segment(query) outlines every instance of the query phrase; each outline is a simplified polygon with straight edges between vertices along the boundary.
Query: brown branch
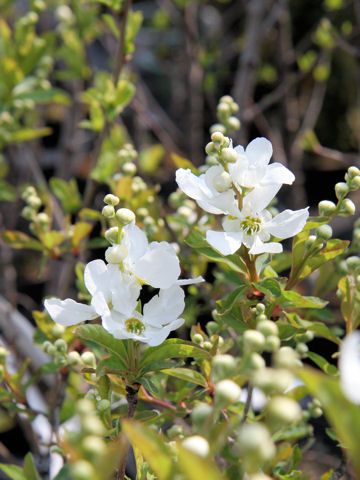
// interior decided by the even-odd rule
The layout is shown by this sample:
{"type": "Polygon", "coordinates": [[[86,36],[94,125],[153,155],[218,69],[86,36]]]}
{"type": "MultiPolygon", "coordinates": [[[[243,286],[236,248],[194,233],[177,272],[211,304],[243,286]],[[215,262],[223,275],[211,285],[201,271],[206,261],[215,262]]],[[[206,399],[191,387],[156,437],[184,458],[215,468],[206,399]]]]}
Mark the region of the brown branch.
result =
{"type": "MultiPolygon", "coordinates": [[[[126,398],[128,405],[128,410],[126,418],[130,419],[134,417],[138,401],[138,392],[140,385],[136,384],[131,386],[126,386],[127,393],[126,398]]],[[[129,448],[130,448],[130,443],[127,439],[127,442],[123,450],[120,465],[119,465],[116,478],[119,480],[123,480],[125,475],[126,466],[129,448]]]]}
{"type": "Polygon", "coordinates": [[[248,392],[246,401],[243,414],[241,421],[242,424],[246,422],[248,415],[250,410],[253,392],[253,388],[254,388],[249,382],[248,387],[248,392]]]}

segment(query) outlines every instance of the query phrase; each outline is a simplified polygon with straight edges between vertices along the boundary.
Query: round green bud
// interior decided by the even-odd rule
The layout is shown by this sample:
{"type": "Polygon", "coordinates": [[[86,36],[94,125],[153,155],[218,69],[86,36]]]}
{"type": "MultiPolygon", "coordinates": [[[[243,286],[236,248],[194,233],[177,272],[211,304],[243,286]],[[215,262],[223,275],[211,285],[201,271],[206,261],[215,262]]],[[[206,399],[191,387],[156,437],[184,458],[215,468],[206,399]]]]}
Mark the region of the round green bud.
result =
{"type": "Polygon", "coordinates": [[[32,195],[27,198],[27,202],[29,206],[35,209],[39,209],[42,203],[40,198],[36,195],[32,195]]]}
{"type": "Polygon", "coordinates": [[[211,140],[215,143],[217,143],[222,144],[224,140],[225,137],[224,136],[221,132],[213,132],[211,136],[211,140]]]}
{"type": "MultiPolygon", "coordinates": [[[[218,347],[220,347],[224,344],[224,340],[223,337],[219,336],[218,337],[218,347]]],[[[212,343],[214,343],[216,339],[216,335],[212,335],[210,339],[212,343]]]]}
{"type": "Polygon", "coordinates": [[[184,432],[182,426],[178,425],[179,424],[174,424],[166,432],[169,439],[175,439],[173,438],[183,437],[184,432]]]}
{"type": "Polygon", "coordinates": [[[256,422],[258,423],[247,423],[241,426],[237,440],[237,446],[244,462],[244,467],[248,473],[253,473],[257,472],[265,462],[269,461],[276,453],[276,449],[268,430],[262,423],[256,422]]]}
{"type": "Polygon", "coordinates": [[[85,416],[81,417],[81,424],[83,429],[87,434],[92,435],[103,435],[106,431],[104,426],[100,419],[94,414],[92,414],[85,416]]]}
{"type": "Polygon", "coordinates": [[[280,348],[281,342],[278,336],[273,335],[269,335],[265,340],[264,350],[268,352],[272,352],[276,351],[280,348]]]}
{"type": "Polygon", "coordinates": [[[71,478],[74,480],[88,480],[92,478],[95,478],[96,474],[96,473],[92,465],[92,464],[85,460],[78,460],[77,462],[72,465],[71,466],[71,478]]]}
{"type": "Polygon", "coordinates": [[[97,404],[96,406],[99,411],[103,412],[109,409],[111,405],[109,400],[105,399],[101,399],[97,404]]]}
{"type": "Polygon", "coordinates": [[[305,355],[309,350],[308,346],[304,343],[300,342],[301,343],[297,343],[296,347],[296,351],[301,355],[305,355]]]}
{"type": "Polygon", "coordinates": [[[229,104],[225,102],[220,102],[217,108],[218,115],[222,117],[227,116],[231,114],[230,107],[230,105],[229,104]]]}
{"type": "Polygon", "coordinates": [[[313,340],[314,338],[314,333],[312,331],[308,330],[303,334],[302,338],[304,342],[309,342],[313,340]]]}
{"type": "Polygon", "coordinates": [[[316,407],[312,409],[311,412],[312,417],[317,418],[321,417],[323,414],[323,412],[321,408],[320,407],[316,407]]]}
{"type": "Polygon", "coordinates": [[[84,438],[82,442],[82,447],[86,455],[92,459],[96,458],[96,457],[104,455],[106,452],[106,445],[104,441],[100,438],[96,436],[92,435],[89,435],[84,438]]]}
{"type": "Polygon", "coordinates": [[[183,447],[199,456],[204,458],[208,456],[210,449],[208,441],[203,437],[198,435],[195,435],[188,437],[183,440],[182,445],[183,447]]]}
{"type": "Polygon", "coordinates": [[[116,243],[118,239],[119,229],[117,226],[114,226],[105,231],[104,237],[105,235],[105,237],[108,242],[112,244],[116,243]]]}
{"type": "Polygon", "coordinates": [[[21,213],[22,217],[29,221],[34,221],[34,220],[36,216],[36,210],[33,208],[29,206],[25,206],[22,210],[21,213]]]}
{"type": "Polygon", "coordinates": [[[213,410],[212,406],[206,403],[200,403],[196,405],[191,413],[191,418],[193,423],[196,427],[196,428],[200,429],[206,420],[212,415],[213,411],[213,410]]]}
{"type": "Polygon", "coordinates": [[[230,146],[230,139],[228,137],[224,137],[223,143],[222,146],[226,148],[230,146]]]}
{"type": "Polygon", "coordinates": [[[251,329],[248,330],[243,333],[243,344],[245,348],[251,351],[260,351],[263,349],[265,342],[265,338],[263,334],[259,331],[251,329]]]}
{"type": "Polygon", "coordinates": [[[340,206],[339,215],[342,216],[350,216],[354,214],[356,209],[354,204],[351,200],[346,198],[347,199],[342,200],[340,206]]]}
{"type": "Polygon", "coordinates": [[[80,354],[76,351],[70,351],[67,357],[68,364],[71,365],[78,365],[81,363],[81,359],[80,354]]]}
{"type": "Polygon", "coordinates": [[[259,314],[263,314],[265,312],[265,308],[266,308],[264,304],[260,303],[258,303],[255,308],[256,310],[259,314]]]}
{"type": "Polygon", "coordinates": [[[50,218],[45,212],[41,212],[36,215],[35,221],[41,225],[42,226],[48,226],[50,223],[50,218]]]}
{"type": "Polygon", "coordinates": [[[226,172],[224,171],[219,175],[215,178],[213,183],[216,190],[221,193],[226,191],[230,189],[232,184],[232,179],[230,175],[226,172]]]}
{"type": "Polygon", "coordinates": [[[206,324],[206,329],[208,333],[210,336],[216,334],[219,328],[219,326],[216,322],[212,321],[211,321],[206,324]]]}
{"type": "Polygon", "coordinates": [[[360,175],[360,170],[356,166],[352,166],[350,167],[349,167],[347,172],[350,179],[354,179],[353,178],[360,175]]]}
{"type": "Polygon", "coordinates": [[[112,194],[107,194],[104,198],[104,203],[106,203],[106,204],[114,207],[114,206],[118,205],[120,200],[119,199],[118,197],[112,194]]]}
{"type": "Polygon", "coordinates": [[[67,359],[65,355],[57,351],[56,350],[54,357],[55,363],[61,366],[65,366],[67,363],[67,359]]]}
{"type": "Polygon", "coordinates": [[[208,351],[210,351],[212,347],[212,343],[208,341],[205,341],[203,344],[203,348],[208,351]]]}
{"type": "Polygon", "coordinates": [[[61,338],[58,338],[54,343],[55,348],[60,352],[61,352],[65,353],[67,349],[67,344],[65,340],[61,338]]]}
{"type": "Polygon", "coordinates": [[[253,376],[254,385],[261,389],[265,394],[271,395],[283,393],[291,384],[293,380],[293,376],[288,370],[284,369],[265,368],[255,372],[254,377],[253,376]]]}
{"type": "Polygon", "coordinates": [[[228,125],[230,130],[239,130],[241,126],[241,122],[240,121],[237,117],[234,116],[230,116],[228,120],[228,125]]]}
{"type": "Polygon", "coordinates": [[[318,207],[320,216],[329,216],[333,215],[336,209],[336,205],[332,202],[327,200],[322,200],[324,201],[319,202],[318,207]]]}
{"type": "MultiPolygon", "coordinates": [[[[205,153],[206,151],[207,155],[213,155],[211,154],[216,153],[216,148],[214,142],[210,142],[206,145],[205,149],[205,153]]],[[[220,132],[216,132],[214,133],[218,133],[220,132]]]]}
{"type": "Polygon", "coordinates": [[[349,188],[346,182],[340,182],[335,185],[335,189],[336,197],[339,199],[344,198],[342,197],[346,196],[349,191],[349,188]]]}
{"type": "Polygon", "coordinates": [[[259,354],[255,352],[252,352],[249,358],[249,362],[248,365],[251,370],[259,370],[265,367],[265,361],[263,357],[259,354]]]}
{"type": "Polygon", "coordinates": [[[235,359],[232,355],[224,354],[218,354],[213,357],[212,362],[212,374],[214,382],[224,379],[229,378],[233,376],[235,372],[237,367],[237,363],[235,359]]]}
{"type": "Polygon", "coordinates": [[[282,346],[276,353],[274,357],[274,362],[277,367],[282,368],[294,369],[302,365],[299,359],[298,353],[292,348],[288,346],[282,346]]]}
{"type": "Polygon", "coordinates": [[[267,409],[267,414],[268,420],[271,426],[273,431],[284,425],[291,424],[300,420],[302,416],[302,412],[301,408],[297,402],[287,397],[283,396],[277,396],[272,398],[268,404],[267,409]]]}
{"type": "Polygon", "coordinates": [[[84,365],[91,367],[96,368],[96,361],[95,356],[92,352],[88,351],[81,353],[81,361],[82,361],[84,365]]]}
{"type": "Polygon", "coordinates": [[[105,257],[106,261],[110,264],[118,264],[122,263],[125,258],[126,258],[128,254],[128,250],[126,246],[117,244],[107,248],[105,252],[105,257]]]}
{"type": "Polygon", "coordinates": [[[224,162],[229,163],[235,163],[237,160],[238,156],[236,152],[233,148],[223,148],[221,152],[221,156],[224,162]]]}
{"type": "Polygon", "coordinates": [[[219,164],[219,163],[216,157],[212,155],[207,155],[206,158],[205,163],[206,161],[206,165],[211,166],[215,166],[219,164]]]}
{"type": "Polygon", "coordinates": [[[59,324],[54,324],[51,329],[51,333],[54,337],[58,338],[62,336],[63,335],[65,331],[65,327],[64,326],[59,324]]]}
{"type": "Polygon", "coordinates": [[[360,174],[359,176],[355,176],[354,178],[348,180],[348,185],[350,190],[353,191],[354,191],[360,188],[360,174]]]}
{"type": "Polygon", "coordinates": [[[202,335],[197,333],[195,334],[194,334],[193,338],[193,342],[198,345],[201,345],[203,343],[203,339],[204,340],[202,335]]]}
{"type": "Polygon", "coordinates": [[[346,259],[346,263],[349,271],[355,271],[359,269],[360,265],[360,258],[356,256],[351,256],[346,259]]]}
{"type": "Polygon", "coordinates": [[[132,222],[133,221],[135,221],[135,216],[134,212],[126,208],[121,208],[117,210],[116,215],[117,220],[123,225],[126,225],[132,222]]]}
{"type": "Polygon", "coordinates": [[[144,219],[147,215],[148,217],[149,213],[148,209],[144,207],[140,207],[136,212],[136,214],[139,219],[144,219]]]}
{"type": "Polygon", "coordinates": [[[137,168],[135,164],[131,162],[125,162],[122,166],[122,170],[126,176],[133,176],[136,174],[137,170],[137,168]]]}
{"type": "Polygon", "coordinates": [[[50,343],[50,345],[47,345],[45,352],[49,355],[51,356],[55,356],[57,352],[57,351],[54,345],[50,343]]]}
{"type": "Polygon", "coordinates": [[[115,215],[115,210],[113,206],[111,205],[107,205],[103,207],[102,211],[102,215],[106,217],[107,218],[113,218],[115,215]]]}
{"type": "Polygon", "coordinates": [[[331,227],[328,225],[322,225],[316,229],[316,235],[317,239],[322,240],[320,241],[325,241],[331,238],[333,232],[331,227]]]}
{"type": "Polygon", "coordinates": [[[240,399],[241,389],[233,380],[225,379],[215,384],[215,399],[220,405],[224,406],[230,404],[237,403],[240,399]]]}
{"type": "Polygon", "coordinates": [[[226,128],[223,124],[217,123],[210,127],[210,134],[214,133],[215,132],[219,132],[223,134],[227,133],[226,132],[226,128]]]}
{"type": "Polygon", "coordinates": [[[26,187],[26,188],[21,195],[23,200],[27,201],[27,199],[31,196],[37,196],[37,193],[34,187],[30,185],[31,186],[26,187]]]}
{"type": "Polygon", "coordinates": [[[179,207],[177,211],[178,214],[185,219],[187,219],[191,218],[194,214],[193,210],[190,208],[184,205],[183,205],[179,207]]]}
{"type": "Polygon", "coordinates": [[[265,319],[267,320],[262,320],[257,324],[256,329],[259,331],[266,337],[273,335],[274,336],[278,336],[278,327],[273,321],[265,319]]]}
{"type": "Polygon", "coordinates": [[[219,103],[226,103],[230,105],[232,105],[234,102],[233,98],[229,95],[225,95],[220,98],[219,103]]]}

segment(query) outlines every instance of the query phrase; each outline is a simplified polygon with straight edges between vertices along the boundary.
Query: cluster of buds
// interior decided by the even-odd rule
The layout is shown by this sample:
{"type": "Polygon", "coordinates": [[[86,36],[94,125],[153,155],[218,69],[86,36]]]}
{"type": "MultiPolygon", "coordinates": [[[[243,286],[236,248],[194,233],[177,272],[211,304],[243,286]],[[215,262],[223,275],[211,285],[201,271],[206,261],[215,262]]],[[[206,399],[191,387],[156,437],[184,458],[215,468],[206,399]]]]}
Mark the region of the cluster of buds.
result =
{"type": "Polygon", "coordinates": [[[167,221],[172,230],[177,233],[182,234],[184,237],[187,236],[192,226],[197,222],[197,226],[201,226],[201,218],[199,221],[198,216],[196,203],[179,190],[171,193],[168,200],[171,207],[175,209],[175,213],[172,214],[167,217],[167,221]]]}
{"type": "MultiPolygon", "coordinates": [[[[237,159],[237,155],[233,148],[230,148],[231,143],[229,138],[223,135],[223,133],[219,131],[216,131],[211,134],[211,142],[208,143],[205,148],[206,154],[207,154],[206,161],[207,166],[212,166],[220,164],[224,166],[228,163],[235,163],[237,159]]],[[[223,187],[223,191],[231,187],[231,183],[223,187]]]]}
{"type": "Polygon", "coordinates": [[[26,202],[26,206],[22,210],[21,215],[26,219],[31,222],[29,227],[32,232],[37,235],[42,232],[47,231],[50,227],[51,222],[50,218],[48,214],[44,212],[38,212],[43,205],[42,201],[39,196],[36,190],[33,186],[28,186],[22,194],[22,199],[26,202]]]}
{"type": "Polygon", "coordinates": [[[217,118],[219,123],[212,125],[210,129],[210,133],[220,132],[224,134],[228,134],[233,131],[240,129],[240,121],[234,115],[239,109],[238,105],[231,96],[227,95],[220,98],[217,108],[217,118]]]}
{"type": "Polygon", "coordinates": [[[318,206],[320,215],[323,216],[328,216],[332,217],[336,215],[344,216],[344,217],[352,215],[355,213],[355,205],[350,199],[346,198],[349,192],[357,190],[360,188],[360,170],[354,166],[350,166],[345,176],[345,182],[338,182],[335,186],[335,193],[338,200],[337,206],[334,202],[326,200],[319,202],[318,206]]]}

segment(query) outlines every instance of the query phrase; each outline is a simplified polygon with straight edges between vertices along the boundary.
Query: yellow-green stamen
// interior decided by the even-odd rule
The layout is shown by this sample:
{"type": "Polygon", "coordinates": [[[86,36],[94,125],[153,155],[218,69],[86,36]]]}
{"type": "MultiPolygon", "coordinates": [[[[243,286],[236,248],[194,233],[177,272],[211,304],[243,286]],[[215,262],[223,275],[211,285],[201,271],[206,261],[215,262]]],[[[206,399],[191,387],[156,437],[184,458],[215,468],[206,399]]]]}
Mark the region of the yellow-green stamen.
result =
{"type": "Polygon", "coordinates": [[[260,230],[261,224],[261,220],[258,218],[250,216],[245,216],[245,220],[241,221],[240,226],[243,231],[248,235],[253,235],[259,232],[260,230]]]}
{"type": "Polygon", "coordinates": [[[141,335],[143,332],[145,328],[145,327],[141,321],[135,318],[131,318],[125,321],[126,329],[129,333],[132,333],[137,335],[141,335]]]}

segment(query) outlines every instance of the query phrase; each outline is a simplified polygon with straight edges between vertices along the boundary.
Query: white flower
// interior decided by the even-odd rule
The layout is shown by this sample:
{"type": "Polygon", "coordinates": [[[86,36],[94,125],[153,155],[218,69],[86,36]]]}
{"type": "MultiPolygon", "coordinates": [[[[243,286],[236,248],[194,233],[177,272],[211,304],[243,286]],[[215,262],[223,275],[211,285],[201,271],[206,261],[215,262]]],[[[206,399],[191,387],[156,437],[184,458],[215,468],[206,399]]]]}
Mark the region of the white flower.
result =
{"type": "Polygon", "coordinates": [[[174,285],[169,288],[160,290],[159,295],[154,296],[143,308],[143,313],[138,312],[135,305],[131,314],[126,315],[119,310],[114,308],[109,313],[102,317],[102,326],[117,339],[130,339],[137,340],[152,346],[156,346],[162,343],[167,337],[171,331],[177,329],[184,323],[184,319],[179,318],[185,307],[184,297],[184,293],[180,286],[174,285]]]}
{"type": "Polygon", "coordinates": [[[146,235],[140,228],[135,225],[134,221],[122,228],[122,233],[121,244],[114,245],[108,248],[105,254],[106,260],[110,263],[121,263],[126,271],[136,276],[138,280],[142,283],[150,285],[155,288],[167,288],[176,283],[183,284],[198,283],[204,280],[200,277],[191,280],[177,281],[180,274],[180,267],[179,260],[172,245],[167,242],[151,242],[149,245],[146,235]]]}
{"type": "Polygon", "coordinates": [[[229,173],[232,179],[234,185],[241,195],[246,195],[247,201],[257,205],[258,211],[263,210],[275,196],[283,184],[292,184],[295,179],[294,174],[282,164],[276,163],[269,164],[273,151],[271,142],[265,138],[261,137],[250,142],[245,150],[241,145],[234,148],[238,156],[237,162],[228,164],[229,173]]]}
{"type": "Polygon", "coordinates": [[[226,173],[222,166],[211,166],[206,172],[198,177],[192,173],[190,169],[178,169],[176,172],[176,181],[180,189],[187,195],[195,200],[202,209],[210,213],[217,214],[231,214],[236,211],[237,205],[234,192],[231,188],[231,181],[228,185],[228,189],[223,190],[227,186],[219,187],[219,177],[226,173]]]}
{"type": "Polygon", "coordinates": [[[340,379],[342,390],[347,398],[354,403],[360,404],[360,331],[355,331],[346,336],[342,343],[339,360],[340,379]]]}
{"type": "Polygon", "coordinates": [[[253,209],[250,203],[246,202],[242,212],[238,211],[236,218],[226,218],[223,222],[224,232],[207,231],[206,238],[208,243],[224,255],[229,255],[235,253],[243,243],[248,248],[250,254],[258,254],[267,252],[272,253],[278,253],[282,251],[282,245],[277,242],[269,242],[271,235],[283,239],[294,236],[302,230],[308,217],[308,208],[295,211],[290,210],[286,210],[274,217],[266,210],[262,210],[257,214],[257,210],[253,209]]]}

